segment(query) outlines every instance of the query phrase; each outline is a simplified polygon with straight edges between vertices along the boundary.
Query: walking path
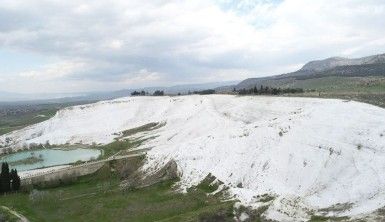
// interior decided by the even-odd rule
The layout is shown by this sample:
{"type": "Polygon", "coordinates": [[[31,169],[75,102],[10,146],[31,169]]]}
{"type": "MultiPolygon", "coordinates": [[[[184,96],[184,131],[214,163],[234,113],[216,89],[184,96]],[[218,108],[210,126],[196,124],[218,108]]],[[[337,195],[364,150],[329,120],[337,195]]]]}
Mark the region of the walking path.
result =
{"type": "Polygon", "coordinates": [[[135,157],[143,155],[143,153],[139,153],[137,154],[132,154],[120,156],[112,156],[106,159],[96,161],[88,162],[78,165],[70,165],[67,167],[60,168],[56,168],[56,167],[50,170],[44,171],[38,171],[35,173],[27,174],[23,177],[21,179],[23,180],[32,178],[52,173],[56,173],[62,171],[66,171],[71,169],[85,167],[87,166],[99,164],[104,162],[108,162],[112,160],[117,160],[124,159],[132,157],[135,157]]]}
{"type": "Polygon", "coordinates": [[[7,211],[11,214],[20,219],[18,220],[21,222],[29,222],[29,220],[25,217],[19,213],[5,206],[2,206],[0,207],[7,211]]]}

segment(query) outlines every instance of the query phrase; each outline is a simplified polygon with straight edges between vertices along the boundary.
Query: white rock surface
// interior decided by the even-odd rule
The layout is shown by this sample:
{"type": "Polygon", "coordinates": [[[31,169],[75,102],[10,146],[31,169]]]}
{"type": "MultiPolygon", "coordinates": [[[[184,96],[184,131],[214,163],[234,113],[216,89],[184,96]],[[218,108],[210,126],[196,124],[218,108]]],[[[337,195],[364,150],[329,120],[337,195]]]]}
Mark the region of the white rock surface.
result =
{"type": "Polygon", "coordinates": [[[268,217],[280,220],[307,220],[306,209],[316,209],[328,207],[338,203],[352,203],[352,208],[334,214],[353,216],[373,211],[385,205],[385,109],[362,103],[327,99],[268,97],[242,97],[223,95],[207,96],[155,97],[144,97],[126,98],[70,108],[59,111],[55,117],[44,122],[0,137],[0,143],[4,143],[6,136],[14,140],[13,148],[19,147],[26,143],[44,143],[48,141],[52,144],[75,143],[107,143],[112,141],[116,132],[154,122],[167,122],[165,126],[150,133],[157,137],[143,144],[140,148],[155,147],[148,152],[148,160],[144,170],[156,170],[171,159],[176,161],[182,176],[181,185],[185,188],[199,183],[209,172],[229,186],[231,191],[242,203],[256,207],[261,204],[256,196],[267,193],[277,196],[266,213],[268,217]],[[242,189],[236,186],[242,182],[242,189]]]}

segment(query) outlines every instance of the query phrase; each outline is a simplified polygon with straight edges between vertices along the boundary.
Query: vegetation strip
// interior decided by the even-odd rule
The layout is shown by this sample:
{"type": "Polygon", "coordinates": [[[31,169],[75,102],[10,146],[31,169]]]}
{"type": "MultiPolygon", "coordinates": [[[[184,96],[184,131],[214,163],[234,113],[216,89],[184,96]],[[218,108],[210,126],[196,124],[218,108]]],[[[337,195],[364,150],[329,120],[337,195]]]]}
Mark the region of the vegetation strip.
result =
{"type": "Polygon", "coordinates": [[[119,187],[120,181],[119,176],[106,166],[94,174],[82,177],[76,181],[56,187],[35,190],[29,193],[17,193],[10,195],[3,196],[0,201],[1,203],[18,210],[28,217],[32,221],[159,221],[197,221],[204,217],[208,217],[215,215],[223,210],[230,213],[227,218],[233,218],[232,209],[233,202],[223,202],[217,198],[207,196],[205,191],[198,190],[192,191],[185,194],[174,192],[173,187],[176,181],[174,180],[162,182],[142,189],[122,190],[119,187]]]}

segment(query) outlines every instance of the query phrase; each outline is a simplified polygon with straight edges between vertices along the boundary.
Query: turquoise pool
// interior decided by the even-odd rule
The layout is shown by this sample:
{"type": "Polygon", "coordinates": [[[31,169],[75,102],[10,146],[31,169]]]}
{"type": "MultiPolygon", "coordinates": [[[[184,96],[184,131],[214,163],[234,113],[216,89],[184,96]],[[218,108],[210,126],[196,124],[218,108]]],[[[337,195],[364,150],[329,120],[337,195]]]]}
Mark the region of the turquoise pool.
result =
{"type": "Polygon", "coordinates": [[[101,151],[97,149],[88,149],[82,148],[68,149],[53,148],[49,149],[45,149],[24,151],[15,153],[0,157],[0,162],[6,162],[10,163],[10,168],[15,169],[19,171],[24,171],[34,169],[67,164],[74,163],[78,161],[86,161],[97,158],[101,155],[101,151]],[[21,160],[27,159],[27,158],[39,160],[32,163],[21,163],[20,159],[21,160]]]}

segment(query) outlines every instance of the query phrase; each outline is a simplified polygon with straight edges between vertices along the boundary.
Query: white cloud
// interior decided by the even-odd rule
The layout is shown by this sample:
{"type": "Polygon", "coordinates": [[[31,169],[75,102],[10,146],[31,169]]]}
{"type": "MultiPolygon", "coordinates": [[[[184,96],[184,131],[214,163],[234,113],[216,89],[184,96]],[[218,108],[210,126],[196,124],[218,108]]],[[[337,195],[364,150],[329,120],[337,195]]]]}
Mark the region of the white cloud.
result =
{"type": "Polygon", "coordinates": [[[143,83],[150,83],[161,79],[161,74],[156,72],[151,72],[146,69],[142,69],[138,71],[133,73],[128,74],[125,76],[123,76],[123,82],[130,85],[138,84],[143,85],[143,83]]]}
{"type": "Polygon", "coordinates": [[[123,42],[119,40],[113,40],[108,43],[108,47],[112,49],[117,49],[115,50],[120,49],[121,49],[123,45],[123,42]]]}
{"type": "Polygon", "coordinates": [[[84,71],[85,67],[86,69],[86,64],[83,62],[79,62],[66,61],[62,62],[53,64],[49,64],[41,68],[42,69],[24,71],[19,73],[19,76],[22,77],[29,79],[46,80],[59,79],[69,75],[71,75],[77,72],[84,71]]]}
{"type": "MultiPolygon", "coordinates": [[[[364,2],[356,0],[288,0],[284,1],[268,0],[248,0],[236,1],[224,0],[166,1],[162,0],[140,1],[117,1],[97,0],[90,2],[85,0],[51,1],[29,0],[3,0],[0,6],[0,47],[26,50],[62,60],[62,64],[47,65],[40,70],[33,70],[21,73],[23,77],[46,78],[70,78],[86,84],[83,88],[108,85],[97,83],[109,81],[113,84],[125,78],[120,87],[129,87],[139,82],[150,85],[176,82],[181,83],[224,79],[230,80],[288,72],[309,60],[339,55],[354,57],[385,52],[385,2],[381,0],[369,0],[364,2]],[[143,78],[144,74],[137,76],[138,70],[151,70],[153,77],[143,78]],[[87,61],[86,65],[82,65],[71,61],[87,61]]],[[[60,90],[74,90],[63,85],[60,90]]]]}
{"type": "Polygon", "coordinates": [[[77,14],[86,14],[91,12],[91,7],[87,4],[81,4],[73,8],[73,12],[77,14]]]}

